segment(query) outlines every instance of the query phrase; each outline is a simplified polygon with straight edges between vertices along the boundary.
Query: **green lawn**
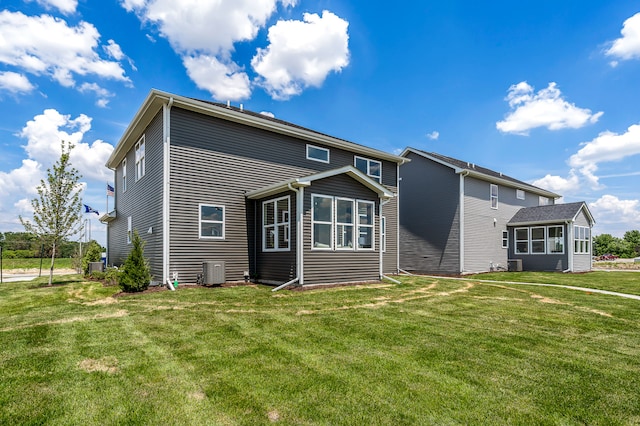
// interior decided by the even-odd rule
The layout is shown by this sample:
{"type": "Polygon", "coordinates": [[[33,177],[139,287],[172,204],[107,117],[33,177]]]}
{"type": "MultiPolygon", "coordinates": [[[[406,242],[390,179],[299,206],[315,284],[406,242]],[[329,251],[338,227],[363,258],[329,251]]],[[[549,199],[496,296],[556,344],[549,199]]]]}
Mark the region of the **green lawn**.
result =
{"type": "MultiPolygon", "coordinates": [[[[271,293],[270,287],[190,288],[112,298],[117,289],[68,277],[56,277],[55,287],[45,288],[46,279],[27,283],[10,283],[0,287],[0,424],[159,424],[352,424],[479,424],[640,424],[640,301],[555,288],[408,277],[400,278],[404,283],[271,293]]],[[[608,273],[612,281],[623,282],[629,273],[608,273]]]]}
{"type": "MultiPolygon", "coordinates": [[[[41,260],[37,258],[6,259],[2,259],[2,270],[11,270],[38,269],[40,268],[41,260]]],[[[54,264],[54,270],[59,269],[73,269],[72,263],[73,259],[69,258],[56,258],[54,264]]],[[[51,264],[51,258],[44,258],[42,261],[42,271],[48,271],[51,264]]]]}

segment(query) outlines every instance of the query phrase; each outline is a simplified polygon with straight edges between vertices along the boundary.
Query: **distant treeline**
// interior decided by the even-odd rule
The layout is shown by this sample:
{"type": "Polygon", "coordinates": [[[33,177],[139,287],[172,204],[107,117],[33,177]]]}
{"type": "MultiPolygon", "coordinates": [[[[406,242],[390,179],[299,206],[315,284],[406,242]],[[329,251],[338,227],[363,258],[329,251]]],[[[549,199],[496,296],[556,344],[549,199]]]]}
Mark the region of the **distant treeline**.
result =
{"type": "MultiPolygon", "coordinates": [[[[0,234],[0,246],[2,246],[2,257],[7,259],[24,258],[28,258],[51,257],[52,244],[39,240],[37,236],[24,232],[6,232],[0,234]]],[[[73,257],[78,249],[78,242],[66,241],[56,247],[56,257],[61,258],[68,258],[73,257]]]]}
{"type": "Polygon", "coordinates": [[[614,255],[623,258],[632,258],[640,256],[640,230],[633,230],[631,231],[627,231],[622,238],[615,237],[609,234],[601,234],[593,238],[593,254],[596,256],[600,256],[608,254],[614,255]]]}

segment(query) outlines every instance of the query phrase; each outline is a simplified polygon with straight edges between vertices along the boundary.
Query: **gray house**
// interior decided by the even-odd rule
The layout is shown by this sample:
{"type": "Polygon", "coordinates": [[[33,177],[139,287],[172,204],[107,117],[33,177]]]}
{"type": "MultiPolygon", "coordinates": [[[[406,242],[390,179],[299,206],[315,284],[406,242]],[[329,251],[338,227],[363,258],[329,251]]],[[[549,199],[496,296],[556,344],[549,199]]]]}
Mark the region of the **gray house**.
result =
{"type": "Polygon", "coordinates": [[[177,275],[180,282],[193,282],[212,265],[216,282],[245,280],[246,275],[265,283],[298,285],[375,280],[398,271],[398,169],[406,159],[243,109],[152,90],[119,141],[106,165],[115,172],[115,209],[100,219],[108,225],[108,263],[119,265],[130,252],[132,231],[136,229],[146,243],[145,255],[149,260],[154,280],[163,282],[177,275]]]}
{"type": "MultiPolygon", "coordinates": [[[[526,269],[583,270],[583,259],[577,260],[570,256],[573,245],[569,243],[574,234],[566,221],[566,215],[553,208],[549,209],[556,217],[553,222],[540,216],[539,221],[529,220],[514,222],[518,213],[527,214],[530,210],[539,206],[553,207],[559,195],[475,164],[430,152],[407,148],[401,155],[411,161],[402,167],[400,187],[400,267],[405,271],[450,274],[472,273],[507,268],[510,260],[526,269]],[[544,228],[544,239],[563,238],[564,260],[560,261],[559,256],[550,243],[544,245],[544,254],[536,251],[537,261],[531,261],[531,248],[526,252],[513,249],[519,242],[523,248],[524,240],[516,240],[514,233],[518,228],[517,237],[523,237],[523,227],[534,228],[536,238],[544,228]],[[563,232],[553,227],[557,223],[564,223],[563,232]],[[547,263],[541,260],[546,257],[550,258],[547,263]]],[[[575,217],[576,224],[590,228],[594,221],[585,205],[582,210],[587,221],[583,221],[581,215],[575,217]]]]}

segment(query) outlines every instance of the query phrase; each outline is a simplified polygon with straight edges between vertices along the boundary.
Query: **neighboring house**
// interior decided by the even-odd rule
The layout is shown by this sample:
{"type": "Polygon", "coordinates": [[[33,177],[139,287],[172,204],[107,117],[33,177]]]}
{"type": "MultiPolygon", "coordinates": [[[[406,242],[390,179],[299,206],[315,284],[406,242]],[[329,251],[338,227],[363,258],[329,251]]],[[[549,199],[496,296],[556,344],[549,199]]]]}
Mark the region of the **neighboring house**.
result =
{"type": "Polygon", "coordinates": [[[398,271],[398,168],[406,159],[239,108],[152,90],[119,141],[107,163],[115,174],[115,210],[100,218],[108,224],[108,262],[117,265],[123,263],[130,250],[132,230],[137,230],[146,244],[145,251],[155,281],[165,282],[177,273],[180,281],[193,282],[210,261],[223,266],[224,281],[239,281],[248,276],[265,283],[315,284],[375,280],[398,271]]]}
{"type": "MultiPolygon", "coordinates": [[[[486,168],[439,154],[408,148],[400,155],[412,161],[402,166],[400,188],[400,267],[405,271],[448,274],[473,273],[507,268],[509,260],[519,259],[524,270],[583,270],[587,256],[573,257],[573,244],[569,244],[574,235],[562,208],[554,209],[555,199],[561,196],[486,168]],[[538,240],[527,240],[527,244],[537,247],[535,256],[530,252],[517,252],[510,248],[519,244],[524,249],[524,239],[515,241],[514,230],[522,238],[525,226],[533,231],[529,234],[540,238],[544,230],[544,241],[564,241],[555,245],[547,242],[542,253],[538,240]],[[530,208],[535,212],[553,212],[553,220],[541,215],[538,220],[514,222],[520,214],[529,216],[530,208]],[[565,250],[562,254],[556,252],[560,246],[565,250]],[[539,210],[537,206],[546,206],[552,208],[539,210]],[[564,224],[561,230],[553,224],[564,224]]],[[[590,229],[594,220],[583,203],[583,207],[575,218],[576,224],[590,229]]],[[[591,254],[590,246],[585,246],[586,254],[591,254]]]]}

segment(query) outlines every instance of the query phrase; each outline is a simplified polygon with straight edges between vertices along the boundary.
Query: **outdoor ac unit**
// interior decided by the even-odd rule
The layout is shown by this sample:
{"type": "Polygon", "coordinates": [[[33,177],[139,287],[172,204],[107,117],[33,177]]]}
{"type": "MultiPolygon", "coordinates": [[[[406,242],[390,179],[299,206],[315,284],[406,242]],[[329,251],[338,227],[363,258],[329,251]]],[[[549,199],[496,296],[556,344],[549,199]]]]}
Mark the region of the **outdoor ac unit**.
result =
{"type": "Polygon", "coordinates": [[[520,272],[523,270],[522,265],[522,259],[509,259],[508,262],[508,271],[513,272],[520,272]]]}
{"type": "Polygon", "coordinates": [[[225,267],[225,261],[203,261],[203,280],[205,285],[223,284],[226,280],[225,267]]]}

